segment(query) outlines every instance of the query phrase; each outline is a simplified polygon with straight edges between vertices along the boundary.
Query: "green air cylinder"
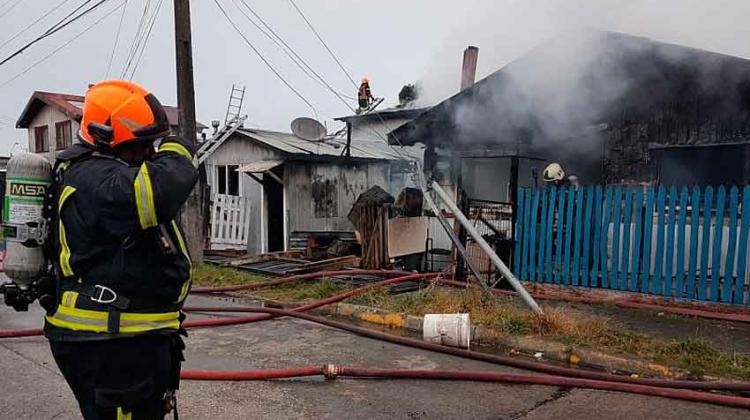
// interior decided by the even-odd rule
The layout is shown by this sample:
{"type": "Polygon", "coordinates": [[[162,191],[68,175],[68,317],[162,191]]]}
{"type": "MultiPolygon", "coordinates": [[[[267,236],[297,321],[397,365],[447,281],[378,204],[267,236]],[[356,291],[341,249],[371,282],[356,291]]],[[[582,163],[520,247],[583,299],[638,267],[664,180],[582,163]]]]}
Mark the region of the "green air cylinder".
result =
{"type": "MultiPolygon", "coordinates": [[[[7,233],[15,226],[36,226],[43,218],[43,209],[47,192],[52,182],[51,163],[43,156],[31,153],[24,153],[13,156],[9,161],[7,168],[3,214],[6,236],[11,236],[7,233]]],[[[47,266],[42,247],[34,244],[23,243],[6,238],[6,254],[3,264],[5,274],[22,289],[26,289],[45,272],[47,266]]]]}

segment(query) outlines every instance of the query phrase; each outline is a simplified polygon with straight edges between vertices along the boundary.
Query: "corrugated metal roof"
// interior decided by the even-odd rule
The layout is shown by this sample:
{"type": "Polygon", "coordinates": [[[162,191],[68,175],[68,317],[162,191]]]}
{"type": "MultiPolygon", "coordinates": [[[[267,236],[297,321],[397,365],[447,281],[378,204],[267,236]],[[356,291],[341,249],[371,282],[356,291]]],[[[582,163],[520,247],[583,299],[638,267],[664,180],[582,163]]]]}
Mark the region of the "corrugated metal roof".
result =
{"type": "MultiPolygon", "coordinates": [[[[258,129],[241,129],[237,132],[283,152],[299,156],[333,156],[338,157],[343,155],[346,143],[345,139],[333,139],[322,142],[311,142],[300,139],[292,134],[258,129]]],[[[401,156],[383,141],[371,141],[352,139],[351,156],[355,158],[376,159],[388,160],[401,159],[401,156]]]]}

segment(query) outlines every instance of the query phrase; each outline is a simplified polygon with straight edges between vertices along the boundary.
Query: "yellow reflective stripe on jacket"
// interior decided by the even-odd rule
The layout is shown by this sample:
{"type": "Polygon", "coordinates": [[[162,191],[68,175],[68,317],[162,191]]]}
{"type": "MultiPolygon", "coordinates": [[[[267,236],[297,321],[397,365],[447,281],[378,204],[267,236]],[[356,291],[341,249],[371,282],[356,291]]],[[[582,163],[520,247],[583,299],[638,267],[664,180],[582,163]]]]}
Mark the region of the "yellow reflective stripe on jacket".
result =
{"type": "Polygon", "coordinates": [[[130,411],[124,411],[122,407],[117,407],[117,420],[132,420],[132,412],[130,411]]]}
{"type": "MultiPolygon", "coordinates": [[[[59,240],[61,248],[59,259],[60,261],[60,267],[64,276],[68,277],[73,275],[73,271],[70,265],[71,250],[68,245],[65,230],[61,215],[59,218],[59,240]]],[[[58,204],[58,214],[61,214],[62,208],[66,201],[76,190],[76,188],[69,186],[65,186],[60,196],[58,204]]]]}
{"type": "Polygon", "coordinates": [[[161,145],[158,152],[173,152],[185,157],[190,160],[193,161],[193,156],[187,148],[182,145],[178,143],[173,142],[169,142],[161,145]]]}
{"type": "Polygon", "coordinates": [[[182,235],[176,222],[172,219],[172,226],[178,241],[179,246],[181,251],[187,260],[189,265],[189,276],[187,280],[183,283],[180,294],[176,303],[179,303],[185,300],[189,292],[191,283],[192,273],[192,263],[186,243],[182,235]]]}
{"type": "MultiPolygon", "coordinates": [[[[47,322],[54,326],[71,330],[101,333],[108,333],[108,323],[109,313],[105,311],[99,311],[67,307],[60,305],[53,315],[46,316],[47,322]]],[[[120,313],[120,325],[118,333],[140,333],[163,329],[179,329],[179,311],[160,313],[120,313]]]]}
{"type": "Polygon", "coordinates": [[[134,181],[134,190],[139,220],[141,228],[146,229],[158,225],[153,194],[153,189],[150,178],[147,165],[143,163],[134,181]]]}
{"type": "Polygon", "coordinates": [[[78,292],[69,291],[65,291],[62,296],[61,302],[60,305],[71,308],[75,308],[75,305],[77,301],[78,296],[78,292]]]}

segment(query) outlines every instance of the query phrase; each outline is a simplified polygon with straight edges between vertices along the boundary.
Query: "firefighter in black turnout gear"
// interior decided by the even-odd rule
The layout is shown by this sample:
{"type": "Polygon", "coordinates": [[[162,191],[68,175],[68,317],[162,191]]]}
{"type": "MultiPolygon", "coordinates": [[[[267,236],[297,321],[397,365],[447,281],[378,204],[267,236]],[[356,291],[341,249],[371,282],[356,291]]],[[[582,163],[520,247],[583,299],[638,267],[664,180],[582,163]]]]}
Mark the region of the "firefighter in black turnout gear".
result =
{"type": "Polygon", "coordinates": [[[191,263],[184,236],[177,220],[178,214],[197,180],[192,144],[180,138],[168,136],[169,126],[164,109],[154,96],[139,86],[127,81],[104,81],[89,88],[84,104],[79,143],[59,154],[54,166],[56,211],[53,224],[54,249],[50,251],[57,274],[57,300],[46,316],[45,330],[54,358],[78,401],[84,420],[122,419],[162,419],[176,402],[174,395],[179,383],[179,367],[182,360],[182,305],[189,292],[191,263]],[[154,141],[161,141],[156,151],[154,141]]]}

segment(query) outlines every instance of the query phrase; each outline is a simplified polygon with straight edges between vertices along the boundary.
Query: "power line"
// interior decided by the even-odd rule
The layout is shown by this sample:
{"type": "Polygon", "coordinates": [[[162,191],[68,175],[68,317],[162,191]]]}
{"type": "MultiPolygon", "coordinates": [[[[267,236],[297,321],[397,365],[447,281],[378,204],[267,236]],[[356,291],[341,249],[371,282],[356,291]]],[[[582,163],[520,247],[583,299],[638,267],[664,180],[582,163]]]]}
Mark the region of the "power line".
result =
{"type": "MultiPolygon", "coordinates": [[[[16,2],[11,5],[11,6],[1,13],[0,12],[0,17],[4,17],[6,15],[16,7],[22,0],[17,0],[16,2]]],[[[8,4],[10,2],[7,2],[2,5],[8,4]]]]}
{"type": "Polygon", "coordinates": [[[156,7],[149,24],[148,29],[145,35],[145,39],[144,41],[137,59],[135,62],[130,75],[128,79],[132,80],[138,67],[147,45],[155,23],[158,17],[159,12],[163,2],[163,0],[159,0],[159,2],[156,7]]]}
{"type": "MultiPolygon", "coordinates": [[[[15,57],[21,54],[26,50],[35,44],[70,25],[106,2],[108,0],[100,0],[100,1],[69,20],[65,21],[67,17],[60,21],[51,28],[47,30],[44,34],[31,41],[18,50],[7,57],[0,62],[0,67],[15,57]]],[[[91,1],[92,0],[87,0],[84,5],[91,1]]]]}
{"type": "Polygon", "coordinates": [[[9,79],[1,83],[0,82],[0,87],[3,87],[7,85],[30,71],[37,66],[47,60],[82,36],[91,29],[96,26],[119,9],[124,6],[125,2],[124,1],[110,11],[105,14],[93,23],[77,34],[72,38],[25,69],[9,79]]]}
{"type": "Polygon", "coordinates": [[[347,77],[351,82],[355,88],[359,87],[346,69],[326,43],[302,11],[297,5],[294,0],[288,0],[300,15],[317,38],[322,44],[347,77]]]}
{"type": "Polygon", "coordinates": [[[52,13],[70,1],[71,0],[63,0],[62,2],[58,3],[58,5],[44,13],[43,15],[28,25],[9,39],[1,44],[0,43],[0,48],[4,47],[4,46],[18,38],[21,35],[36,24],[47,17],[52,13]]]}
{"type": "Polygon", "coordinates": [[[123,7],[121,16],[119,21],[115,39],[111,54],[109,59],[106,73],[105,78],[108,78],[110,73],[113,60],[119,41],[121,31],[123,22],[127,7],[128,1],[129,0],[125,0],[124,7],[123,7]]]}
{"type": "Polygon", "coordinates": [[[46,35],[57,28],[68,19],[92,1],[93,0],[86,0],[72,11],[67,14],[66,16],[61,19],[45,32],[44,35],[46,35]]]}
{"type": "MultiPolygon", "coordinates": [[[[326,82],[324,78],[311,67],[304,58],[299,55],[264,19],[244,0],[239,0],[258,20],[265,27],[268,32],[264,30],[239,7],[236,0],[232,0],[235,5],[239,8],[242,13],[256,28],[273,42],[309,77],[314,81],[323,87],[332,90],[332,87],[326,82]],[[273,37],[267,33],[270,32],[273,37]]],[[[356,98],[337,92],[340,95],[350,100],[356,100],[356,98]]]]}
{"type": "Polygon", "coordinates": [[[149,19],[148,14],[150,10],[151,0],[146,0],[144,3],[144,7],[136,29],[132,43],[120,75],[120,78],[124,78],[128,71],[130,66],[131,66],[144,35],[144,30],[149,19]]]}
{"type": "MultiPolygon", "coordinates": [[[[358,88],[358,86],[347,70],[329,47],[309,20],[297,5],[294,0],[289,0],[290,3],[306,23],[309,28],[325,48],[333,59],[355,88],[358,88]]],[[[368,125],[368,128],[386,143],[395,152],[404,159],[406,159],[401,152],[391,145],[384,135],[368,125]]],[[[349,109],[356,113],[354,109],[337,94],[342,101],[346,104],[349,109]]],[[[378,113],[377,115],[384,124],[385,120],[378,113]]],[[[400,146],[402,144],[396,139],[400,146]]]]}
{"type": "Polygon", "coordinates": [[[308,100],[295,88],[283,77],[263,55],[241,31],[218,1],[219,0],[214,0],[214,2],[219,9],[230,24],[252,50],[276,76],[278,78],[297,96],[304,102],[315,112],[316,109],[309,100],[308,100]]]}

